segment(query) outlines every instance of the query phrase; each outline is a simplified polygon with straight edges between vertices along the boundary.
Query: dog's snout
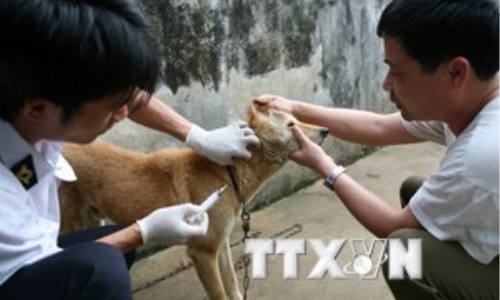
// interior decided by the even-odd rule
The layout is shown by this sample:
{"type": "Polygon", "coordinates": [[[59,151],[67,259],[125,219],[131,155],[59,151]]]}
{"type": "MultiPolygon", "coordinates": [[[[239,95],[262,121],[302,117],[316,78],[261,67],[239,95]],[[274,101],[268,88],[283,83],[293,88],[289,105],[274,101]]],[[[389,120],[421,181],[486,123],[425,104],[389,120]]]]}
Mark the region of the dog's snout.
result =
{"type": "Polygon", "coordinates": [[[327,128],[322,128],[320,131],[320,135],[322,139],[325,139],[328,135],[329,133],[329,129],[327,128]]]}

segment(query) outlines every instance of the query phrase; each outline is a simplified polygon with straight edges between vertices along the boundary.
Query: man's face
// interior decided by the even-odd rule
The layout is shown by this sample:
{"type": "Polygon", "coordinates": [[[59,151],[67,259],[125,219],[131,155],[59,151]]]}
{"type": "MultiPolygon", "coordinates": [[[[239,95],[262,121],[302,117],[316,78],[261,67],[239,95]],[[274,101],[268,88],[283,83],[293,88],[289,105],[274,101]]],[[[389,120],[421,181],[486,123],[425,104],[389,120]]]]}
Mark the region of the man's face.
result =
{"type": "Polygon", "coordinates": [[[92,141],[110,129],[115,124],[127,117],[129,112],[127,105],[116,96],[111,96],[101,101],[86,103],[71,117],[65,125],[65,141],[77,143],[87,143],[92,141]]]}
{"type": "Polygon", "coordinates": [[[54,118],[52,124],[48,125],[50,135],[46,136],[46,139],[77,143],[88,143],[93,141],[100,135],[111,129],[113,125],[127,117],[129,112],[127,104],[123,99],[123,94],[120,93],[106,97],[97,101],[84,103],[66,122],[62,122],[62,110],[59,108],[58,117],[54,118]]]}
{"type": "Polygon", "coordinates": [[[390,66],[383,85],[384,90],[390,93],[390,99],[397,107],[401,112],[402,116],[407,120],[438,120],[442,119],[443,104],[446,108],[446,97],[445,92],[447,84],[446,79],[443,73],[443,66],[438,67],[434,73],[425,73],[417,61],[408,56],[406,52],[397,39],[389,37],[384,37],[385,55],[385,62],[390,66]]]}

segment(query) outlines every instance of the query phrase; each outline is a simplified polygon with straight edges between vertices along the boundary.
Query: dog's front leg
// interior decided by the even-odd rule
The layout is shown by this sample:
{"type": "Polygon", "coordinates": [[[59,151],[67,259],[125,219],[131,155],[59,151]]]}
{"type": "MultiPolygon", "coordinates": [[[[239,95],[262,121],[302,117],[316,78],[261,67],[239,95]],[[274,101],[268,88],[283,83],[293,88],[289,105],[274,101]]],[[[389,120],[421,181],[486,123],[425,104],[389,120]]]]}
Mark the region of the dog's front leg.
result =
{"type": "Polygon", "coordinates": [[[188,247],[188,254],[191,258],[193,262],[197,272],[198,276],[204,287],[209,299],[212,300],[227,300],[226,295],[221,278],[218,266],[218,262],[217,251],[213,252],[201,247],[188,247]]]}
{"type": "Polygon", "coordinates": [[[219,254],[219,266],[222,279],[224,286],[228,299],[233,300],[239,300],[243,299],[238,286],[238,282],[233,263],[232,258],[230,246],[230,241],[228,237],[221,247],[219,254]]]}

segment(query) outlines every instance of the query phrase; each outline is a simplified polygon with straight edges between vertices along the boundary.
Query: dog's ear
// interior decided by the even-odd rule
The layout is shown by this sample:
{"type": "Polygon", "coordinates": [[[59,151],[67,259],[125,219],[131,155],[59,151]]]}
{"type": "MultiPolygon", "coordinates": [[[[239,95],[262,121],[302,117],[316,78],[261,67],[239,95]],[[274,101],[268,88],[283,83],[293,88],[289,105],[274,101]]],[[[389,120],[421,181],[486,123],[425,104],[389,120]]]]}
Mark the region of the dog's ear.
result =
{"type": "Polygon", "coordinates": [[[252,103],[248,109],[247,111],[246,118],[245,120],[250,124],[252,123],[258,113],[257,108],[256,108],[254,103],[252,103]]]}
{"type": "Polygon", "coordinates": [[[267,111],[269,108],[269,106],[267,105],[269,102],[266,98],[258,97],[256,98],[254,98],[252,102],[252,106],[257,110],[263,112],[263,111],[267,111]]]}
{"type": "Polygon", "coordinates": [[[269,108],[270,104],[274,101],[275,101],[277,97],[276,95],[268,94],[263,94],[255,98],[254,99],[254,103],[260,105],[261,109],[264,109],[269,108]]]}
{"type": "Polygon", "coordinates": [[[258,123],[259,118],[262,118],[263,116],[268,114],[268,109],[266,108],[262,111],[262,107],[257,104],[254,99],[247,112],[246,119],[246,121],[250,124],[254,124],[258,123]]]}
{"type": "Polygon", "coordinates": [[[270,115],[270,109],[268,105],[268,101],[263,100],[258,98],[255,98],[252,102],[251,109],[252,109],[254,114],[266,115],[270,115]]]}

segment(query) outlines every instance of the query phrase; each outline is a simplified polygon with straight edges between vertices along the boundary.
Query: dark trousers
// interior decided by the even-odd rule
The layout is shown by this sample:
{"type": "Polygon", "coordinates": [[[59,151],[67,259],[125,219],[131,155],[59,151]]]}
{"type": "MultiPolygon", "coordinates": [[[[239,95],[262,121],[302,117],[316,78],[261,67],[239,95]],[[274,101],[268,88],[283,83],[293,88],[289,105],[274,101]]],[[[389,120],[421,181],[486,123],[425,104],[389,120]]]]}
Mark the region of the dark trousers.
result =
{"type": "Polygon", "coordinates": [[[0,300],[29,300],[33,299],[42,300],[120,300],[132,299],[130,276],[128,270],[133,261],[134,253],[124,255],[116,248],[107,244],[92,242],[121,228],[117,226],[104,226],[92,230],[61,236],[59,240],[59,245],[63,250],[19,270],[0,287],[0,300]]]}
{"type": "MultiPolygon", "coordinates": [[[[389,238],[399,239],[405,242],[411,238],[422,239],[422,273],[423,277],[420,281],[407,279],[403,280],[389,279],[387,264],[383,267],[385,278],[396,300],[499,300],[499,261],[498,257],[486,265],[477,262],[456,242],[438,240],[424,229],[401,229],[392,233],[389,238]]],[[[410,177],[401,186],[400,193],[401,203],[403,207],[407,205],[414,194],[423,184],[424,178],[410,177]]]]}

